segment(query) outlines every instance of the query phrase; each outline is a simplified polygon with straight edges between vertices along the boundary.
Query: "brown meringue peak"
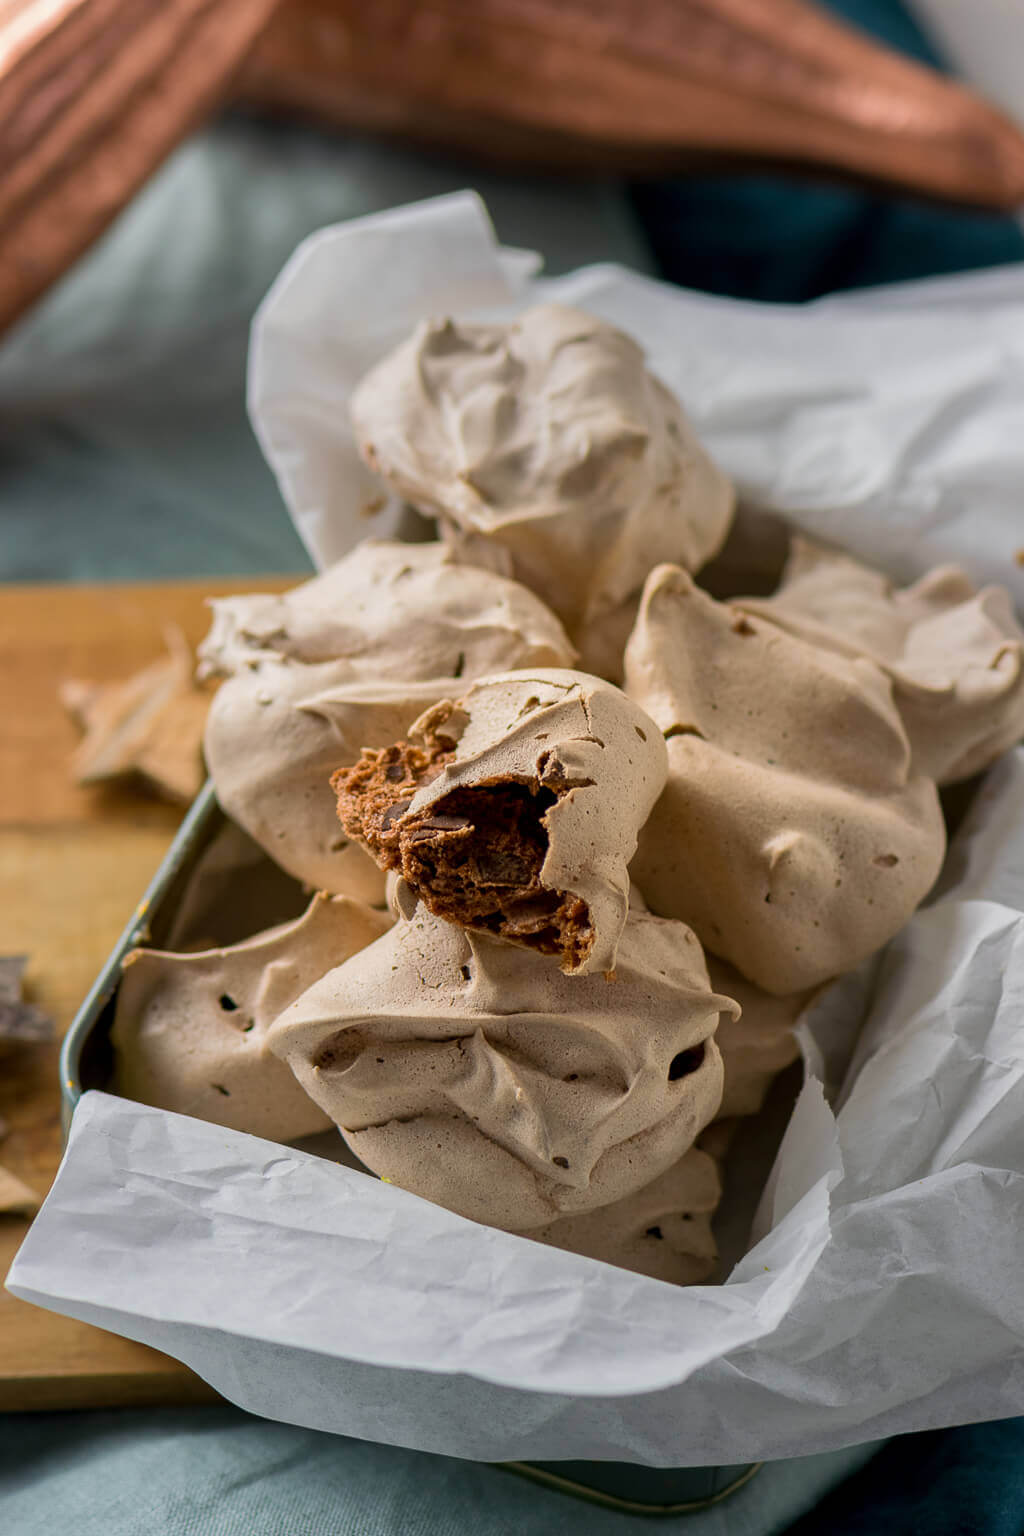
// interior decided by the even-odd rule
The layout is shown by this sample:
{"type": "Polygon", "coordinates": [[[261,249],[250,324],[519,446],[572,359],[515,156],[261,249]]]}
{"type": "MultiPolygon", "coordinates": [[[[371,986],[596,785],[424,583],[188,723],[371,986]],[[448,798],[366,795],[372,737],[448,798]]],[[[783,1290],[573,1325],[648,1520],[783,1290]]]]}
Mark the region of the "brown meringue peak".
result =
{"type": "Polygon", "coordinates": [[[274,1140],[291,1140],[329,1128],[330,1121],[304,1093],[292,1075],[267,1048],[267,1027],[288,1005],[329,968],[380,937],[390,927],[390,917],[347,898],[316,895],[304,916],[228,948],[181,954],[137,949],[126,958],[111,1037],[116,1052],[115,1091],[130,1099],[274,1140]]]}
{"type": "Polygon", "coordinates": [[[492,563],[497,552],[509,560],[512,573],[545,600],[564,622],[586,669],[620,680],[621,656],[644,579],[654,563],[671,560],[696,570],[719,550],[728,532],[734,506],[733,488],[701,446],[676,399],[644,366],[643,352],[631,338],[603,321],[561,305],[544,305],[529,309],[508,325],[461,324],[449,319],[424,323],[361,381],[351,401],[352,420],[364,457],[408,502],[440,519],[443,536],[475,559],[492,563]]]}
{"type": "Polygon", "coordinates": [[[381,751],[367,751],[355,766],[335,774],[339,817],[347,835],[366,844],[384,869],[396,869],[432,911],[447,921],[486,931],[559,957],[563,970],[574,975],[615,970],[617,945],[629,907],[628,863],[636,848],[638,834],[665,782],[666,752],[660,732],[649,717],[613,685],[582,673],[550,669],[510,672],[477,682],[457,702],[443,701],[416,722],[407,739],[381,751]]]}
{"type": "Polygon", "coordinates": [[[711,992],[700,945],[685,926],[643,913],[630,916],[621,938],[615,982],[597,976],[567,977],[537,952],[446,923],[421,904],[411,907],[407,887],[398,900],[411,914],[377,942],[318,981],[273,1023],[267,1039],[367,1166],[392,1182],[475,1220],[517,1231],[540,1227],[563,1215],[609,1204],[642,1187],[679,1160],[718,1108],[722,1069],[713,1036],[721,1014],[735,1012],[736,1004],[711,992]]]}
{"type": "Polygon", "coordinates": [[[460,565],[444,545],[367,541],[321,575],[282,597],[259,595],[216,601],[212,629],[199,651],[205,671],[226,677],[213,702],[205,738],[207,759],[222,807],[287,871],[312,886],[376,903],[383,901],[382,877],[364,851],[341,834],[329,781],[333,771],[356,760],[362,749],[392,743],[424,709],[478,676],[512,666],[563,665],[575,655],[558,621],[535,596],[517,583],[487,571],[460,565]]]}
{"type": "Polygon", "coordinates": [[[894,700],[908,735],[915,770],[947,785],[980,771],[1024,735],[1024,635],[1006,589],[992,585],[977,592],[964,572],[955,566],[936,567],[908,588],[896,589],[885,576],[844,553],[795,537],[780,589],[769,599],[740,599],[737,606],[777,624],[813,644],[849,657],[866,656],[892,679],[894,700]]]}
{"type": "Polygon", "coordinates": [[[705,946],[765,990],[782,995],[806,990],[856,965],[899,930],[928,891],[940,868],[946,841],[934,782],[910,771],[908,742],[891,698],[890,682],[874,664],[820,649],[747,612],[711,600],[679,567],[663,566],[651,573],[626,655],[626,689],[654,718],[668,740],[669,771],[667,787],[643,830],[632,872],[652,910],[690,923],[705,946]]]}
{"type": "Polygon", "coordinates": [[[641,1189],[599,1209],[565,1217],[525,1234],[528,1238],[602,1261],[634,1272],[679,1285],[699,1284],[712,1278],[719,1255],[710,1223],[721,1198],[721,1182],[713,1158],[693,1147],[682,1159],[641,1189]]]}

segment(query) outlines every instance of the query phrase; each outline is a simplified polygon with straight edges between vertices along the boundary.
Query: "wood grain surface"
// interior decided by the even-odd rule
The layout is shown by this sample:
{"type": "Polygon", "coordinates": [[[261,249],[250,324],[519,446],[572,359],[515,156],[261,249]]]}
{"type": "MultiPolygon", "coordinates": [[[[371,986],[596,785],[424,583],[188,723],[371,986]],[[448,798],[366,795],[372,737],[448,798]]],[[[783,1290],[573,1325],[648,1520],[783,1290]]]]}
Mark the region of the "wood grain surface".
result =
{"type": "MultiPolygon", "coordinates": [[[[0,695],[4,702],[4,727],[0,735],[0,952],[29,954],[25,994],[52,1014],[63,1033],[172,838],[182,810],[124,789],[77,789],[69,781],[68,762],[78,736],[56,698],[60,681],[69,678],[104,680],[122,677],[162,654],[164,624],[176,621],[195,645],[209,625],[205,599],[212,593],[285,589],[301,578],[295,576],[137,586],[0,588],[0,695]]],[[[21,1302],[0,1290],[0,1410],[19,1410],[210,1400],[214,1392],[181,1364],[141,1345],[21,1302]]],[[[42,1197],[48,1189],[62,1154],[56,1045],[6,1057],[0,1067],[0,1112],[10,1129],[0,1146],[0,1160],[42,1197]]],[[[6,1273],[29,1224],[18,1216],[0,1216],[0,1276],[6,1273]]]]}

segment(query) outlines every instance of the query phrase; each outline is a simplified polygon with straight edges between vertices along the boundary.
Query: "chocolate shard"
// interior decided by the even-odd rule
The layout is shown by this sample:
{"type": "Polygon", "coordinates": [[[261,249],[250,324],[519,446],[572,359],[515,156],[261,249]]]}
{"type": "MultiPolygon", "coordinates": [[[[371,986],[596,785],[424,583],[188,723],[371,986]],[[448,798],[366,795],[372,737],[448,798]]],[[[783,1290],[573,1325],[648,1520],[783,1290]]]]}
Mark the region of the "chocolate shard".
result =
{"type": "Polygon", "coordinates": [[[55,1037],[55,1025],[51,1017],[38,1007],[24,1000],[22,994],[23,976],[27,963],[27,956],[0,957],[0,1054],[9,1049],[50,1043],[55,1037]]]}

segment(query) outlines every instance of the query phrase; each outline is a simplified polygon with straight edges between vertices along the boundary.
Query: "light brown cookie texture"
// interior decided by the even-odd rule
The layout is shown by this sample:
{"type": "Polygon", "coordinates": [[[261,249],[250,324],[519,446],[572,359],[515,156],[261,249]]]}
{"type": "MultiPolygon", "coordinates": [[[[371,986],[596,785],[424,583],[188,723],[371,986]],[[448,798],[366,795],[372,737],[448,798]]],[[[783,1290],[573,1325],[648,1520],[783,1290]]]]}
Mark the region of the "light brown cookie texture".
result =
{"type": "Polygon", "coordinates": [[[816,993],[810,991],[781,997],[770,994],[750,982],[733,967],[714,956],[707,955],[710,982],[715,991],[731,997],[742,1010],[739,1016],[723,1014],[715,1037],[723,1062],[724,1083],[722,1100],[716,1120],[754,1115],[759,1112],[776,1077],[800,1057],[795,1031],[796,1023],[816,993]]]}
{"type": "Polygon", "coordinates": [[[712,988],[731,997],[742,1010],[739,1016],[723,1014],[715,1037],[723,1062],[723,1095],[718,1114],[699,1136],[697,1146],[720,1164],[728,1153],[743,1118],[759,1114],[776,1077],[801,1056],[795,1030],[802,1014],[819,994],[819,989],[781,997],[769,994],[749,981],[728,963],[710,954],[706,956],[712,988]]]}
{"type": "Polygon", "coordinates": [[[742,599],[737,605],[816,645],[849,657],[866,656],[892,679],[894,700],[909,738],[915,770],[946,785],[980,771],[1024,735],[1024,635],[1006,589],[991,585],[978,592],[963,571],[951,565],[934,569],[908,588],[898,589],[883,575],[843,553],[797,537],[778,592],[768,599],[742,599]]]}
{"type": "Polygon", "coordinates": [[[137,949],[125,962],[111,1037],[115,1048],[115,1090],[124,1097],[274,1140],[292,1140],[330,1127],[330,1120],[305,1093],[282,1062],[267,1049],[267,1026],[324,972],[382,935],[390,925],[391,917],[346,898],[317,895],[303,916],[231,947],[184,954],[137,949]]]}
{"type": "Polygon", "coordinates": [[[720,1169],[730,1150],[736,1135],[742,1124],[742,1117],[732,1117],[724,1118],[716,1117],[701,1133],[696,1142],[696,1148],[710,1156],[720,1169]]]}
{"type": "Polygon", "coordinates": [[[721,1065],[713,1035],[722,1014],[736,1011],[732,1001],[711,992],[700,944],[684,925],[645,914],[630,915],[621,938],[615,981],[596,975],[568,978],[545,955],[446,923],[420,903],[384,937],[312,985],[272,1026],[268,1041],[366,1165],[393,1183],[478,1221],[519,1232],[545,1226],[560,1217],[610,1204],[647,1185],[680,1159],[715,1113],[721,1097],[721,1065]]]}
{"type": "Polygon", "coordinates": [[[419,510],[439,518],[443,537],[485,565],[499,557],[562,618],[586,668],[619,681],[623,649],[646,573],[659,561],[673,561],[695,571],[720,549],[731,523],[734,501],[732,486],[704,451],[674,396],[646,369],[642,351],[627,335],[601,320],[561,305],[532,307],[508,325],[461,324],[450,319],[425,323],[363,378],[352,399],[352,420],[365,460],[419,510]]]}
{"type": "Polygon", "coordinates": [[[721,1197],[721,1182],[713,1158],[693,1147],[683,1158],[643,1188],[611,1204],[577,1215],[567,1216],[524,1236],[666,1282],[683,1285],[698,1284],[712,1279],[718,1255],[710,1223],[721,1197]]]}
{"type": "Polygon", "coordinates": [[[669,768],[667,785],[642,832],[632,874],[653,911],[688,922],[708,950],[728,960],[753,983],[778,996],[804,991],[858,964],[900,929],[929,890],[941,866],[946,837],[935,784],[911,769],[908,741],[891,697],[890,681],[873,663],[817,647],[746,611],[711,600],[679,567],[663,566],[651,573],[626,655],[626,691],[656,720],[667,741],[669,768]]]}
{"type": "Polygon", "coordinates": [[[417,721],[405,741],[363,756],[356,765],[335,775],[340,822],[347,836],[366,845],[384,869],[396,869],[435,914],[451,922],[493,933],[559,958],[564,970],[575,975],[612,971],[629,904],[628,863],[636,848],[637,836],[665,782],[666,752],[660,731],[642,710],[611,684],[581,673],[551,669],[510,672],[480,681],[454,702],[444,701],[417,721]]]}
{"type": "Polygon", "coordinates": [[[382,746],[401,736],[424,709],[481,675],[515,666],[569,664],[575,655],[557,619],[523,586],[488,571],[459,565],[444,545],[366,541],[328,571],[284,596],[258,595],[217,600],[212,628],[200,651],[205,672],[225,677],[212,706],[205,736],[206,756],[222,807],[289,873],[314,887],[377,903],[383,900],[383,879],[370,858],[344,835],[336,816],[329,776],[338,768],[355,761],[364,747],[382,746]]]}

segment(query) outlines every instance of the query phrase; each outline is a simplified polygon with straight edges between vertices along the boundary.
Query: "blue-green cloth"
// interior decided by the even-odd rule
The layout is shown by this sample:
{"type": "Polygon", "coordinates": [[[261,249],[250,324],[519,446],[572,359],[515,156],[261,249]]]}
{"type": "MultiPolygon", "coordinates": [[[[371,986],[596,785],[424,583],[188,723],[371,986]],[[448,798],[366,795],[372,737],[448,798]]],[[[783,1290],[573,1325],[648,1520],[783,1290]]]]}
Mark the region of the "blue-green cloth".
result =
{"type": "MultiPolygon", "coordinates": [[[[544,251],[552,272],[600,259],[619,260],[697,287],[754,298],[795,300],[846,287],[1021,259],[1024,239],[1014,221],[777,177],[707,178],[633,186],[489,175],[437,158],[235,117],[198,136],[177,153],[99,245],[0,347],[0,579],[103,580],[306,569],[309,565],[245,421],[243,381],[248,318],[288,253],[305,234],[324,223],[470,184],[483,191],[503,241],[544,251]]],[[[580,1505],[493,1469],[266,1423],[226,1407],[7,1417],[0,1425],[0,1536],[418,1536],[497,1536],[557,1532],[607,1536],[657,1528],[642,1520],[580,1505]]],[[[663,1524],[692,1536],[772,1536],[803,1516],[791,1536],[1005,1536],[1024,1530],[1024,1420],[893,1441],[811,1512],[810,1507],[868,1453],[862,1451],[774,1464],[712,1514],[663,1524]]],[[[928,47],[896,0],[833,0],[834,8],[909,52],[928,58],[928,47]]]]}
{"type": "MultiPolygon", "coordinates": [[[[662,275],[682,285],[729,296],[775,302],[799,302],[837,291],[1005,264],[1024,260],[1024,234],[1015,218],[836,185],[810,175],[801,183],[780,175],[759,174],[649,181],[631,188],[632,205],[647,234],[662,275]]],[[[897,0],[826,0],[830,10],[894,48],[932,66],[942,67],[934,49],[897,0]]]]}
{"type": "Polygon", "coordinates": [[[484,196],[502,242],[544,251],[552,273],[601,259],[653,270],[645,238],[618,186],[479,173],[479,168],[296,127],[232,117],[188,143],[161,170],[94,249],[0,345],[0,580],[127,580],[310,569],[308,561],[248,425],[244,397],[245,359],[251,315],[288,256],[307,234],[332,222],[475,184],[484,196]]]}
{"type": "Polygon", "coordinates": [[[814,1511],[791,1528],[787,1536],[1020,1536],[1024,1528],[1024,1419],[1016,1419],[894,1439],[864,1469],[831,1492],[814,1511]]]}
{"type": "MultiPolygon", "coordinates": [[[[497,1468],[367,1443],[252,1418],[229,1408],[197,1407],[188,1409],[21,1416],[0,1423],[0,1528],[6,1536],[300,1536],[551,1536],[639,1536],[652,1530],[650,1519],[599,1508],[497,1468]]],[[[864,1452],[854,1451],[770,1464],[728,1502],[696,1515],[664,1518],[656,1527],[676,1536],[779,1536],[796,1512],[806,1509],[850,1468],[865,1461],[864,1452]]]]}

